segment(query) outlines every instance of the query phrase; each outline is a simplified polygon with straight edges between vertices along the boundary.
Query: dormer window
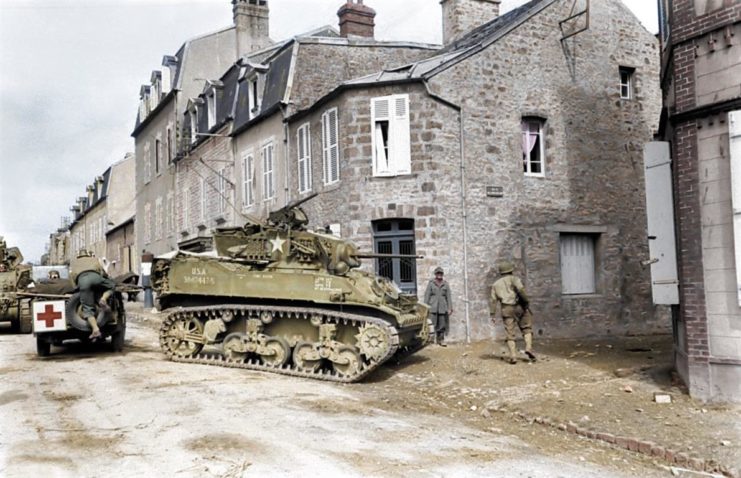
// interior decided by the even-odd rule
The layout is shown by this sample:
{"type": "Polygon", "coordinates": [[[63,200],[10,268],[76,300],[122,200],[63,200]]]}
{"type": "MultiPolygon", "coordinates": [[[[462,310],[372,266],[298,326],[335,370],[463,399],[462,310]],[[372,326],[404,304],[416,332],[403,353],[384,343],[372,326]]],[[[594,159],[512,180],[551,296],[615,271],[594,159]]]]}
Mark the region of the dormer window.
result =
{"type": "Polygon", "coordinates": [[[143,121],[148,115],[151,110],[150,106],[150,97],[151,85],[143,85],[140,89],[140,98],[139,115],[140,121],[143,121]]]}
{"type": "Polygon", "coordinates": [[[261,106],[262,98],[262,94],[260,86],[261,83],[259,75],[255,75],[248,80],[249,90],[249,115],[250,119],[255,118],[259,114],[261,106]]]}
{"type": "Polygon", "coordinates": [[[216,125],[217,121],[217,105],[216,90],[212,88],[207,95],[206,99],[207,103],[208,125],[208,129],[210,130],[216,125]]]}
{"type": "Polygon", "coordinates": [[[190,128],[191,144],[195,144],[197,140],[197,136],[198,130],[197,126],[198,124],[198,119],[197,108],[194,104],[193,107],[188,111],[190,122],[190,128]]]}
{"type": "Polygon", "coordinates": [[[158,105],[161,98],[162,87],[161,80],[162,76],[160,71],[153,71],[151,77],[151,84],[150,107],[150,111],[153,111],[158,105]]]}

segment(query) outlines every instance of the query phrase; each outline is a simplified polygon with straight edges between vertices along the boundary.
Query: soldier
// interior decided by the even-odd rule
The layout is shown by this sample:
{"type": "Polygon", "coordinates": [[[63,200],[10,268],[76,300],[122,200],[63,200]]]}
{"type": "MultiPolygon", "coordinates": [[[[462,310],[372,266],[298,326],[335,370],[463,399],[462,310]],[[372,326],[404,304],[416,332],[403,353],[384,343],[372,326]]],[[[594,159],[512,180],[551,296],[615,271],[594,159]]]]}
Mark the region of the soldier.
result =
{"type": "Polygon", "coordinates": [[[70,269],[70,276],[73,282],[78,286],[80,293],[80,299],[83,319],[87,321],[92,329],[91,339],[95,340],[101,337],[101,333],[96,319],[95,310],[95,292],[104,289],[104,292],[99,300],[98,304],[101,309],[108,309],[107,300],[115,288],[115,282],[108,277],[102,264],[98,259],[94,257],[93,253],[83,249],[78,252],[77,258],[71,262],[70,269]]]}
{"type": "Polygon", "coordinates": [[[513,275],[514,266],[510,262],[504,261],[497,266],[501,277],[493,284],[491,292],[491,316],[493,321],[495,316],[497,302],[501,303],[501,312],[507,336],[507,344],[509,351],[509,364],[516,364],[515,325],[519,327],[525,342],[525,352],[532,362],[536,361],[536,357],[532,351],[532,315],[529,309],[529,300],[520,277],[513,275]]]}
{"type": "Polygon", "coordinates": [[[60,279],[60,275],[58,271],[54,269],[53,269],[48,272],[48,278],[51,280],[56,280],[60,279]]]}
{"type": "Polygon", "coordinates": [[[428,282],[424,297],[424,303],[430,306],[430,312],[435,329],[436,341],[438,345],[445,347],[444,337],[448,329],[449,316],[453,313],[451,292],[449,284],[443,278],[444,272],[441,267],[437,267],[434,271],[435,277],[428,282]]]}

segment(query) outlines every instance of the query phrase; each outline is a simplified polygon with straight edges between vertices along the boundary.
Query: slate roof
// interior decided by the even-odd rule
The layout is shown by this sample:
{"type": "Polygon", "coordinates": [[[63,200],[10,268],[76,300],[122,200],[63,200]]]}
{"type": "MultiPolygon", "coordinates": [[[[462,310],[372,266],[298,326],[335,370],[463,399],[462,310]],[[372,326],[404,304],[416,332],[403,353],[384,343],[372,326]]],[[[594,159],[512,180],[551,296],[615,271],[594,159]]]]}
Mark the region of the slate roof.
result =
{"type": "Polygon", "coordinates": [[[342,86],[357,86],[378,83],[393,83],[409,81],[416,81],[434,76],[460,61],[480,51],[498,40],[557,0],[531,0],[531,1],[494,19],[472,30],[456,41],[446,46],[436,56],[413,63],[344,82],[342,86]]]}

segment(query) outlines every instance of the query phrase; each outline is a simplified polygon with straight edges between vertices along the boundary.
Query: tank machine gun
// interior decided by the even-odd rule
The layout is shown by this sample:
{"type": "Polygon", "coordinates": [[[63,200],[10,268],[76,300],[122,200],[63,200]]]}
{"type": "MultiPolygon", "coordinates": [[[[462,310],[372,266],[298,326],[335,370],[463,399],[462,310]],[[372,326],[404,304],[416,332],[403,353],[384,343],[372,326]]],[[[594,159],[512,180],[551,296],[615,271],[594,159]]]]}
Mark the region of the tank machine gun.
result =
{"type": "Polygon", "coordinates": [[[361,258],[398,257],[413,258],[418,257],[377,254],[361,254],[353,243],[331,235],[307,230],[308,218],[300,205],[316,196],[312,195],[269,214],[267,222],[251,221],[242,227],[216,229],[213,233],[214,256],[178,253],[172,257],[154,259],[152,278],[165,316],[160,333],[160,346],[171,360],[269,371],[298,376],[345,382],[359,381],[393,356],[418,350],[427,344],[430,334],[427,306],[418,302],[416,296],[404,294],[390,280],[359,269],[361,258]]]}

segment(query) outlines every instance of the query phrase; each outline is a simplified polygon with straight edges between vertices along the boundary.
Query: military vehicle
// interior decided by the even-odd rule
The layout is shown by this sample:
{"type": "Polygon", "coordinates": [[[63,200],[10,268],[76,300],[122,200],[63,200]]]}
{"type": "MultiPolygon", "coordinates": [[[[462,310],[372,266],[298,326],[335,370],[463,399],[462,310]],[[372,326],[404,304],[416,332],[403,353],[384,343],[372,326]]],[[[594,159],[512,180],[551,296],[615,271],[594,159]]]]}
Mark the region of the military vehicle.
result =
{"type": "Polygon", "coordinates": [[[160,332],[161,347],[170,360],[265,371],[338,382],[354,382],[364,378],[384,362],[424,347],[429,341],[431,330],[427,307],[412,295],[403,294],[392,281],[358,269],[362,258],[392,257],[378,254],[360,254],[354,244],[331,235],[307,230],[308,220],[300,205],[310,197],[270,214],[266,223],[252,220],[242,227],[213,230],[213,252],[197,254],[178,251],[153,260],[152,280],[164,317],[160,332]]]}
{"type": "Polygon", "coordinates": [[[4,237],[0,236],[0,322],[10,322],[12,330],[21,333],[30,333],[32,329],[32,321],[29,298],[19,297],[18,293],[24,291],[31,283],[31,267],[23,264],[23,256],[17,247],[7,247],[4,237]]]}
{"type": "MultiPolygon", "coordinates": [[[[33,299],[32,305],[33,317],[33,331],[36,338],[37,354],[43,357],[50,355],[52,345],[61,346],[67,341],[74,340],[86,343],[90,342],[91,326],[80,315],[81,304],[78,292],[74,292],[75,287],[71,280],[65,279],[58,279],[44,281],[37,283],[32,292],[23,294],[33,299]]],[[[108,308],[104,310],[97,306],[98,297],[96,296],[97,320],[102,336],[99,340],[105,340],[110,337],[110,343],[112,350],[117,352],[122,350],[124,345],[126,325],[126,316],[122,294],[117,289],[107,301],[108,308]]]]}

